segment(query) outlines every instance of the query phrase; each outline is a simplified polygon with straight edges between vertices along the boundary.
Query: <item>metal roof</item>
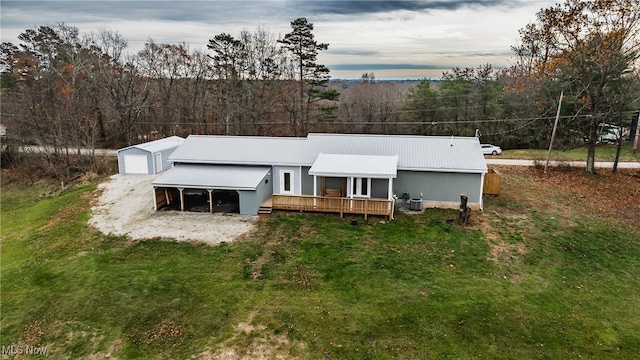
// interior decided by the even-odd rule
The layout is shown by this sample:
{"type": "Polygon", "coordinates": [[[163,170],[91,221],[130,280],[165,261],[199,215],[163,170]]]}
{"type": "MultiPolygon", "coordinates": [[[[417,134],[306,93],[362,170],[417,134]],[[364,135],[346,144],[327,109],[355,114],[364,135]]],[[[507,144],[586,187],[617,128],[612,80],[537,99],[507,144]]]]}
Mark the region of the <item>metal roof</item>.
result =
{"type": "Polygon", "coordinates": [[[345,176],[364,177],[387,178],[397,178],[397,170],[398,156],[392,156],[357,155],[347,154],[322,154],[321,152],[309,171],[309,175],[328,176],[345,176]]]}
{"type": "Polygon", "coordinates": [[[133,145],[125,148],[119,149],[118,152],[128,149],[132,148],[136,148],[147,151],[153,153],[168,149],[177,147],[184,143],[185,139],[177,136],[173,136],[164,138],[144,143],[138,144],[133,145]]]}
{"type": "Polygon", "coordinates": [[[481,173],[487,171],[486,162],[482,153],[479,140],[473,137],[433,136],[387,135],[320,134],[309,134],[308,139],[318,147],[323,153],[344,154],[378,155],[382,156],[398,155],[398,170],[465,172],[481,173]]]}
{"type": "Polygon", "coordinates": [[[270,165],[312,166],[319,154],[367,155],[374,156],[398,156],[397,170],[486,173],[487,167],[478,139],[474,137],[391,135],[327,134],[311,133],[306,138],[221,136],[189,136],[182,145],[174,151],[168,160],[178,163],[232,164],[247,165],[270,165]]]}
{"type": "Polygon", "coordinates": [[[230,136],[190,135],[182,145],[169,157],[169,161],[184,163],[234,164],[247,165],[292,165],[297,166],[305,164],[311,165],[318,154],[308,149],[308,142],[306,138],[286,137],[266,137],[230,136]]]}
{"type": "Polygon", "coordinates": [[[255,190],[271,169],[268,167],[256,167],[240,166],[218,165],[178,164],[155,180],[152,185],[158,187],[195,188],[211,189],[234,190],[255,190]]]}

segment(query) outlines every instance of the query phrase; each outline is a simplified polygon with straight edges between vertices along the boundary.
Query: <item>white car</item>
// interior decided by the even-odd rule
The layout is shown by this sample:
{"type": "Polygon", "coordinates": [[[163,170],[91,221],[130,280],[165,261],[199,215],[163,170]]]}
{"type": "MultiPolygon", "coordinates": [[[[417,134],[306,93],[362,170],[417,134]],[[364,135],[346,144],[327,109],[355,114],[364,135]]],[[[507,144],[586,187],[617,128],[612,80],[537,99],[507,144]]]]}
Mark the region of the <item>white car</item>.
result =
{"type": "Polygon", "coordinates": [[[497,155],[501,153],[502,151],[500,147],[498,146],[493,145],[489,144],[481,144],[482,150],[484,155],[497,155]]]}

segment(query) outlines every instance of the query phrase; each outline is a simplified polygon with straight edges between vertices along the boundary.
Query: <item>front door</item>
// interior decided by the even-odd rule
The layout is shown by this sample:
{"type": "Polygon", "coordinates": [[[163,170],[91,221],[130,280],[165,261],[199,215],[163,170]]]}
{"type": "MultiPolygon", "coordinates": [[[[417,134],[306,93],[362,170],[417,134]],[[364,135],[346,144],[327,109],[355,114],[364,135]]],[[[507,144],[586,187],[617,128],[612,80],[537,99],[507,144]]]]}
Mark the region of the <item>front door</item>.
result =
{"type": "Polygon", "coordinates": [[[371,187],[371,178],[361,178],[353,178],[352,189],[352,195],[355,197],[364,197],[369,198],[370,194],[369,190],[371,187]]]}
{"type": "Polygon", "coordinates": [[[281,170],[280,173],[280,194],[289,195],[293,195],[294,193],[294,172],[289,170],[281,170]]]}

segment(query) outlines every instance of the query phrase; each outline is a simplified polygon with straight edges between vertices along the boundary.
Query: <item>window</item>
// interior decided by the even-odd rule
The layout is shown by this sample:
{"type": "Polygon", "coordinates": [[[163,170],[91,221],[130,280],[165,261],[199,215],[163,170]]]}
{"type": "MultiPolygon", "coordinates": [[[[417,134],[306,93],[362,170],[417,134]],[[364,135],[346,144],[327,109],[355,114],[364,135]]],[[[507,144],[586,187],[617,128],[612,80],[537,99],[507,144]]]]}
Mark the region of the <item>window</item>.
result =
{"type": "Polygon", "coordinates": [[[284,175],[284,191],[286,192],[290,192],[291,190],[291,173],[287,172],[286,172],[282,175],[284,175]]]}
{"type": "Polygon", "coordinates": [[[353,178],[352,188],[352,192],[353,196],[360,197],[369,197],[369,190],[371,182],[371,178],[353,178]]]}

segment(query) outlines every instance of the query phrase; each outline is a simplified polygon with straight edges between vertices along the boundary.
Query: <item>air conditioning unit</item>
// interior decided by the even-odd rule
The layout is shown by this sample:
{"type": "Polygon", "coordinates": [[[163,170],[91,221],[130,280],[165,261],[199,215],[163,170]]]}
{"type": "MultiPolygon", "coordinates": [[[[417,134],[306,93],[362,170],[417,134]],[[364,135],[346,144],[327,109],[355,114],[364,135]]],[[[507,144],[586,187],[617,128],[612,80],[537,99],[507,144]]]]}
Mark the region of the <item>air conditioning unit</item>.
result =
{"type": "Polygon", "coordinates": [[[410,210],[419,211],[423,210],[422,209],[422,204],[423,200],[421,199],[411,199],[410,202],[410,210]]]}

